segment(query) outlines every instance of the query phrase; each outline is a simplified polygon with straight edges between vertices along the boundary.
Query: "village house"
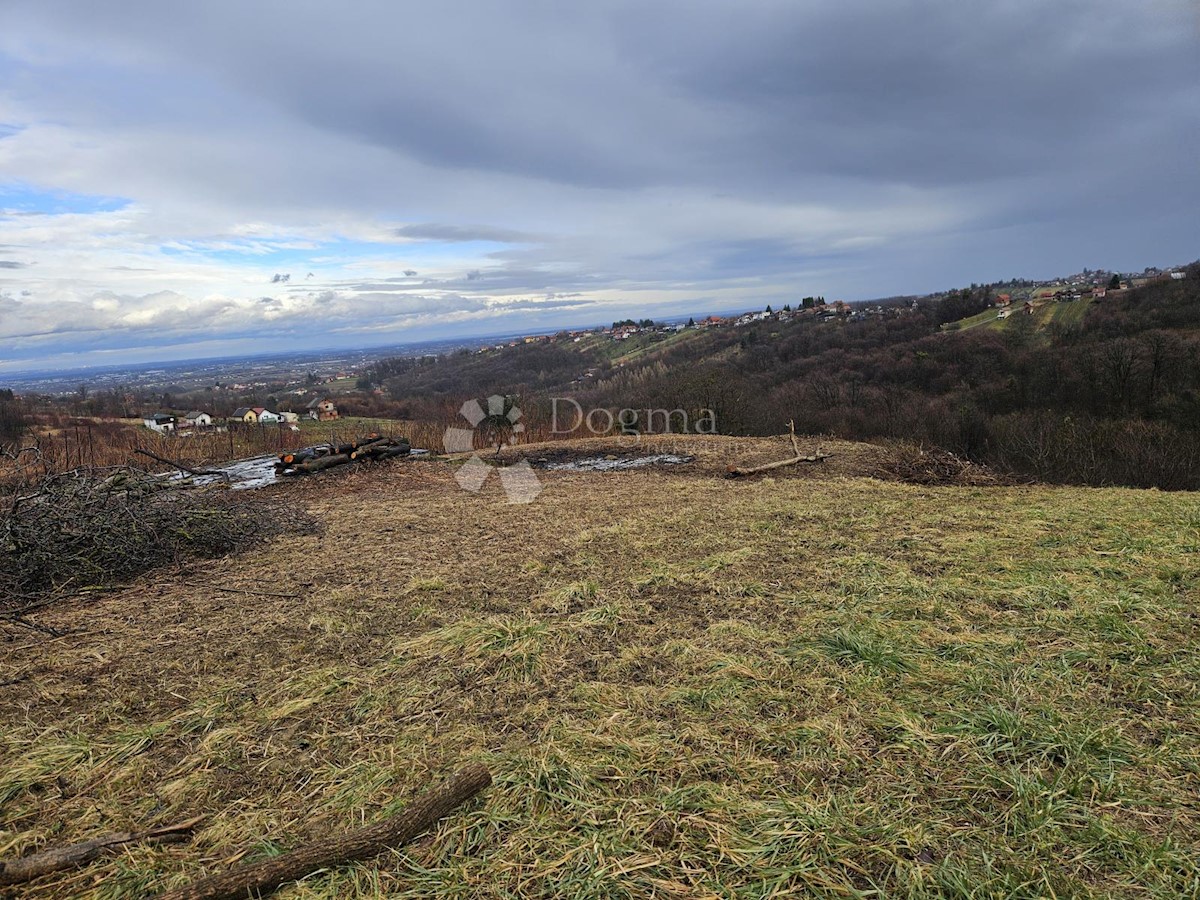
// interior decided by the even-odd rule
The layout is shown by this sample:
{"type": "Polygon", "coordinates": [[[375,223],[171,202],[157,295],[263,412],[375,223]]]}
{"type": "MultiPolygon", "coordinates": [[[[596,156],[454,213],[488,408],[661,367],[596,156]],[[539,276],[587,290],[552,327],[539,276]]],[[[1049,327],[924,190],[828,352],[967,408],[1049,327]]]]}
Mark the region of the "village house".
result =
{"type": "Polygon", "coordinates": [[[310,419],[318,421],[326,421],[339,418],[339,414],[335,404],[328,398],[316,398],[307,405],[308,414],[310,419]]]}
{"type": "Polygon", "coordinates": [[[263,408],[254,408],[254,411],[257,415],[258,424],[278,424],[281,420],[281,416],[273,411],[263,408]]]}
{"type": "Polygon", "coordinates": [[[165,413],[156,413],[149,416],[144,417],[143,422],[144,426],[159,433],[164,434],[172,432],[176,429],[177,420],[175,416],[165,413]]]}
{"type": "Polygon", "coordinates": [[[258,424],[258,414],[254,409],[248,408],[237,408],[229,419],[232,421],[240,421],[249,424],[258,424]]]}
{"type": "Polygon", "coordinates": [[[769,315],[764,311],[759,312],[751,312],[741,315],[735,322],[735,326],[743,326],[755,322],[765,320],[769,315]]]}
{"type": "Polygon", "coordinates": [[[205,428],[210,427],[213,423],[211,415],[205,412],[193,410],[188,412],[184,418],[184,424],[196,428],[205,428]]]}

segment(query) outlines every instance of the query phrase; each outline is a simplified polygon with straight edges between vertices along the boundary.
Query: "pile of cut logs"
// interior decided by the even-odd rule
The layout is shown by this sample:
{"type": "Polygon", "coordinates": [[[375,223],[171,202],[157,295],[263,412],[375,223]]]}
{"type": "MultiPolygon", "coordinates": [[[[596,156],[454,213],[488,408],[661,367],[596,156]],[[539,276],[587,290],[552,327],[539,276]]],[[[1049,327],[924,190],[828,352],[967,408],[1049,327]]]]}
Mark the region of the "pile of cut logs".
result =
{"type": "Polygon", "coordinates": [[[383,437],[376,434],[346,443],[318,445],[281,454],[275,470],[281,475],[287,476],[309,474],[340,465],[369,460],[379,460],[409,454],[411,447],[408,439],[383,437]]]}

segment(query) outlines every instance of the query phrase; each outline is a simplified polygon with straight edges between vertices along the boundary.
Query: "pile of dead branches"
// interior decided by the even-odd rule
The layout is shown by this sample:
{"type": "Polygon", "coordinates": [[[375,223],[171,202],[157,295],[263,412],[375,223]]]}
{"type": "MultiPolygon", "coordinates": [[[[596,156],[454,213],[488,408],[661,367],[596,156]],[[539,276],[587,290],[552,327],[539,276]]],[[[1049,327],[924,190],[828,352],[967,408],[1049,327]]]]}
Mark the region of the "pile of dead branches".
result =
{"type": "Polygon", "coordinates": [[[886,445],[873,474],[883,479],[925,485],[991,486],[1011,484],[1012,480],[984,466],[972,462],[943,449],[906,443],[893,443],[886,445]]]}
{"type": "Polygon", "coordinates": [[[277,498],[252,497],[223,488],[187,488],[174,481],[129,468],[109,472],[75,471],[51,475],[0,498],[0,614],[38,607],[63,594],[104,587],[129,579],[154,568],[192,558],[212,558],[243,550],[276,535],[312,533],[319,523],[302,510],[277,498]]]}

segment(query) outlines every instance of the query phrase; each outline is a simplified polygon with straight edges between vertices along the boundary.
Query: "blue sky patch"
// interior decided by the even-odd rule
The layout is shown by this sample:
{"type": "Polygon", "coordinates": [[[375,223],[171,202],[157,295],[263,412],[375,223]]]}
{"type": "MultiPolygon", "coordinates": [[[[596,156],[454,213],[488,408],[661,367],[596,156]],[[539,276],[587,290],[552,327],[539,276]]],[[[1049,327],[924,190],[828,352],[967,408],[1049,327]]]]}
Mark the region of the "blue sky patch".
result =
{"type": "Polygon", "coordinates": [[[71,214],[90,214],[117,211],[129,205],[129,199],[109,196],[80,194],[62,190],[44,189],[20,182],[0,183],[0,209],[25,213],[36,213],[52,215],[71,214]]]}

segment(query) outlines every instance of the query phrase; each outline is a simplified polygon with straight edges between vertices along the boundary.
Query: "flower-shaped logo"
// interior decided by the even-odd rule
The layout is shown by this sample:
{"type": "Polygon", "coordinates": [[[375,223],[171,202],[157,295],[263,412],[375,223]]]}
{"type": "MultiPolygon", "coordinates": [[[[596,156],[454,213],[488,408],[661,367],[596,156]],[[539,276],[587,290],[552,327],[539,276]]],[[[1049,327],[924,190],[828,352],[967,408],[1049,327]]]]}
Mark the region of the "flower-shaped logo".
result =
{"type": "MultiPolygon", "coordinates": [[[[507,396],[493,395],[486,399],[486,409],[476,400],[469,400],[460,408],[460,414],[471,424],[471,428],[447,427],[442,440],[447,453],[472,452],[472,456],[456,473],[455,478],[463,489],[473,492],[480,491],[494,467],[484,462],[474,450],[475,434],[481,430],[496,441],[497,449],[515,443],[513,438],[525,429],[520,423],[521,411],[507,396]]],[[[522,460],[516,464],[498,469],[501,484],[510,503],[531,503],[543,488],[528,461],[522,460]]]]}

